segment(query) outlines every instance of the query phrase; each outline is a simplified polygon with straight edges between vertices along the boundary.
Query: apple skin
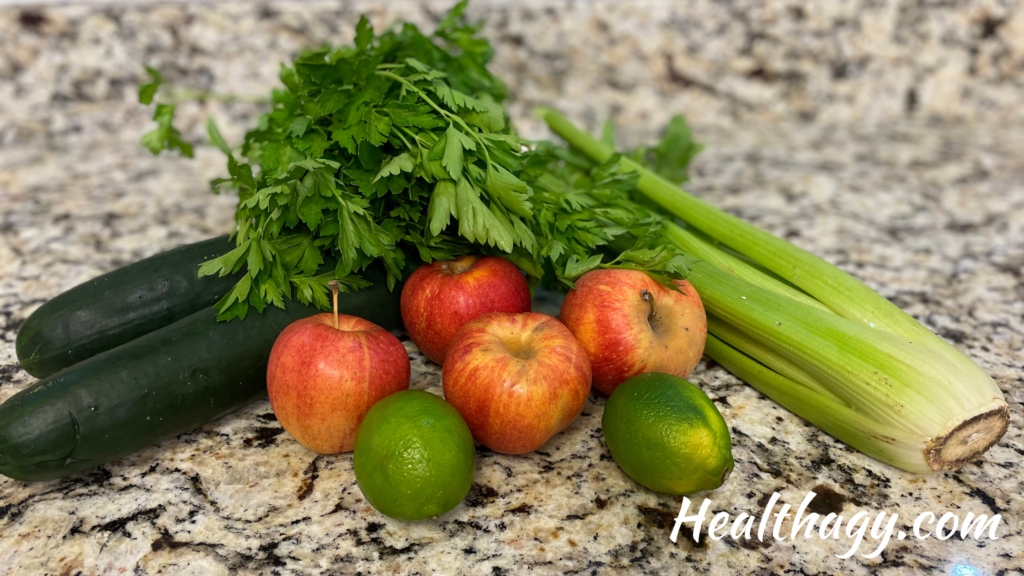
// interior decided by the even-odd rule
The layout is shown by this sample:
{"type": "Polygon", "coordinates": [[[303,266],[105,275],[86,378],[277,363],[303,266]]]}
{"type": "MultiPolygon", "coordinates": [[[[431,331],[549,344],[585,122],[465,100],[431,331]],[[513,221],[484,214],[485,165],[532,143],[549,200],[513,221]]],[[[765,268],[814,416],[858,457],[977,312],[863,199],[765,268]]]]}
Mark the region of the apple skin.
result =
{"type": "Polygon", "coordinates": [[[477,440],[494,451],[506,454],[520,454],[533,451],[571,424],[584,409],[591,386],[590,363],[584,350],[565,326],[549,315],[529,312],[518,314],[495,313],[482,316],[467,323],[457,334],[445,360],[442,376],[445,399],[459,411],[477,440]]]}
{"type": "Polygon", "coordinates": [[[559,317],[585,349],[592,364],[594,387],[609,395],[620,383],[640,373],[659,372],[685,377],[693,370],[701,358],[706,340],[707,322],[704,308],[698,293],[688,281],[676,281],[682,293],[663,286],[642,271],[611,269],[589,271],[575,282],[576,288],[566,295],[559,317]],[[654,303],[652,317],[652,302],[645,300],[645,291],[654,303]]]}
{"type": "Polygon", "coordinates": [[[407,280],[402,291],[400,304],[402,317],[407,333],[423,354],[435,363],[442,364],[452,340],[460,328],[469,321],[484,314],[496,312],[513,313],[529,312],[531,308],[531,297],[528,285],[520,270],[509,261],[499,257],[464,256],[450,261],[438,261],[419,267],[407,280]]]}
{"type": "Polygon", "coordinates": [[[338,315],[338,328],[334,323],[334,313],[325,313],[298,320],[285,328],[274,343],[269,359],[267,374],[268,393],[272,409],[283,427],[301,444],[318,453],[331,454],[353,450],[358,427],[366,413],[373,404],[391,393],[408,389],[410,382],[410,363],[407,351],[396,337],[376,324],[354,316],[338,315]]]}

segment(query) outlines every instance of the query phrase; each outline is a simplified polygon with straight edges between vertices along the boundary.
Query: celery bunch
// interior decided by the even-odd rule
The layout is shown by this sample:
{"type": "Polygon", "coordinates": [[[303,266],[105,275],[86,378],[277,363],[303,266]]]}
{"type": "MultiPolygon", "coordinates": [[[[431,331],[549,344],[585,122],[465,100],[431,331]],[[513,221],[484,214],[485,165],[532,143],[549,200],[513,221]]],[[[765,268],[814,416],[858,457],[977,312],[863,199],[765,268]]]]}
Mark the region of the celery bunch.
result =
{"type": "MultiPolygon", "coordinates": [[[[899,468],[920,473],[957,469],[984,453],[1006,433],[1009,417],[1007,404],[995,382],[971,360],[887,300],[835,266],[690,195],[631,158],[621,158],[622,170],[639,174],[637,189],[669,214],[684,221],[686,228],[671,223],[664,226],[663,243],[701,260],[690,264],[689,281],[698,289],[709,315],[707,355],[766,395],[856,449],[899,468]],[[759,266],[752,265],[729,252],[740,254],[759,266]]],[[[559,113],[548,110],[541,113],[551,128],[572,146],[601,164],[614,157],[613,148],[581,131],[559,113]]]]}

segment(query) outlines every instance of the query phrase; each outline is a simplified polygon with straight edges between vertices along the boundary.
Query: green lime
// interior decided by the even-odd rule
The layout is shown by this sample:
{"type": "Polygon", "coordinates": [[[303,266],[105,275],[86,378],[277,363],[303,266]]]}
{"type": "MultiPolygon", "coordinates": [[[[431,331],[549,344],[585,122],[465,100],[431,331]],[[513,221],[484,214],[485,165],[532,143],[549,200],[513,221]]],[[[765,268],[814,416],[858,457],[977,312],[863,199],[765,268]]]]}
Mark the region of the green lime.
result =
{"type": "Polygon", "coordinates": [[[465,421],[455,408],[439,397],[428,392],[407,390],[394,393],[375,403],[367,413],[358,430],[354,450],[354,470],[358,484],[366,500],[381,513],[400,520],[413,521],[438,517],[458,505],[470,491],[475,469],[475,448],[472,435],[465,421]]]}
{"type": "Polygon", "coordinates": [[[640,484],[658,492],[680,495],[717,488],[722,485],[733,469],[730,434],[723,418],[713,403],[698,387],[679,377],[661,373],[645,373],[628,379],[617,387],[607,401],[602,422],[603,434],[614,459],[623,471],[640,484]]]}

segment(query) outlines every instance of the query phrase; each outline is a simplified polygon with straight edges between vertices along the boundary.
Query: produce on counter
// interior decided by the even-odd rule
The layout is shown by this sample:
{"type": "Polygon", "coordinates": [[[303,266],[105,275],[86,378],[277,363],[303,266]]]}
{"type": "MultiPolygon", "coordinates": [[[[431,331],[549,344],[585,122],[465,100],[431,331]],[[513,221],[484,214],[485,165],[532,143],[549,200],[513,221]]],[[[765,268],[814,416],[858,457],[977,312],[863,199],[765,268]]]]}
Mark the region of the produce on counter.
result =
{"type": "Polygon", "coordinates": [[[680,377],[653,372],[632,377],[619,385],[607,400],[602,420],[602,430],[607,444],[617,464],[635,481],[655,491],[676,495],[681,495],[718,488],[726,481],[734,466],[731,451],[731,439],[727,425],[712,401],[697,387],[680,377]]]}
{"type": "Polygon", "coordinates": [[[271,406],[281,425],[301,444],[318,453],[330,454],[353,450],[359,424],[373,404],[390,394],[409,388],[411,368],[407,352],[399,339],[383,328],[359,317],[337,313],[337,289],[333,285],[335,313],[324,313],[297,320],[282,331],[272,348],[266,374],[267,389],[271,406]]]}
{"type": "MultiPolygon", "coordinates": [[[[697,288],[708,314],[707,354],[785,406],[854,447],[895,466],[917,472],[956,469],[985,452],[1006,432],[1008,406],[992,379],[966,357],[883,298],[833,266],[692,197],[643,166],[649,164],[678,180],[696,147],[683,121],[673,121],[660,145],[619,157],[608,143],[593,139],[551,110],[543,117],[572,147],[523,140],[513,134],[503,105],[506,87],[486,70],[492,48],[460,17],[466,4],[459,4],[428,37],[409,24],[376,35],[364,17],[357,27],[354,47],[309,49],[281,70],[284,87],[273,92],[273,107],[234,150],[210,123],[210,139],[228,155],[228,177],[214,183],[239,192],[233,250],[200,265],[198,274],[234,283],[215,304],[219,321],[203,310],[79,362],[17,394],[0,407],[0,472],[18,479],[49,479],[76,472],[195,427],[262,394],[271,342],[286,325],[312,312],[299,304],[328,308],[328,284],[333,280],[354,291],[341,309],[387,328],[399,328],[398,285],[415,257],[426,263],[470,254],[501,255],[544,286],[570,288],[583,274],[596,269],[641,269],[665,287],[685,278],[697,288]]],[[[557,368],[545,367],[559,388],[528,381],[531,400],[511,403],[507,389],[494,396],[519,411],[483,422],[493,400],[471,390],[457,368],[444,367],[445,387],[461,387],[469,428],[512,452],[531,450],[571,421],[569,408],[582,407],[591,372],[584,350],[565,328],[570,342],[551,348],[567,358],[557,368]],[[564,404],[556,418],[543,402],[564,404]]],[[[191,152],[172,125],[174,104],[157,102],[157,129],[143,140],[155,152],[171,147],[191,152]]],[[[528,373],[552,350],[521,359],[499,349],[505,329],[489,336],[494,361],[519,362],[528,373]]],[[[481,348],[453,355],[459,335],[448,354],[489,382],[475,355],[487,356],[481,348]]],[[[154,82],[140,89],[140,101],[152,102],[162,80],[154,71],[154,82]]]]}
{"type": "Polygon", "coordinates": [[[395,393],[378,402],[369,410],[358,431],[353,458],[353,465],[358,485],[367,501],[380,512],[392,518],[409,521],[434,519],[457,506],[467,495],[472,485],[475,469],[475,446],[469,429],[460,414],[444,400],[428,392],[412,390],[395,393]]]}
{"type": "Polygon", "coordinates": [[[403,321],[408,335],[424,355],[437,364],[442,364],[454,336],[465,323],[481,315],[494,312],[521,313],[531,311],[531,296],[529,287],[521,271],[509,261],[499,257],[482,257],[469,255],[446,261],[436,261],[418,268],[407,280],[401,294],[401,309],[403,321]]]}
{"type": "Polygon", "coordinates": [[[966,356],[884,298],[842,270],[689,194],[631,159],[616,157],[613,148],[581,131],[555,111],[543,113],[549,127],[596,162],[614,161],[637,176],[637,190],[675,217],[686,219],[687,230],[669,222],[663,230],[663,242],[702,259],[690,265],[689,279],[700,292],[708,313],[707,355],[789,409],[853,447],[887,463],[909,471],[924,473],[957,469],[980,456],[1005,434],[1009,421],[1008,406],[994,380],[966,356]],[[750,260],[767,273],[721,249],[716,242],[750,260]]]}
{"type": "Polygon", "coordinates": [[[575,283],[576,287],[567,294],[558,318],[583,346],[591,362],[594,387],[609,395],[620,383],[640,373],[659,372],[685,377],[695,368],[703,352],[707,329],[704,309],[697,291],[686,281],[677,281],[677,290],[665,287],[643,272],[632,270],[597,270],[586,273],[575,283]]]}
{"type": "Polygon", "coordinates": [[[160,253],[83,283],[46,302],[30,315],[18,332],[16,346],[18,360],[27,373],[38,378],[43,378],[86,359],[135,339],[213,305],[239,279],[233,275],[220,278],[198,278],[196,272],[199,265],[231,251],[233,245],[225,235],[160,253]]]}
{"type": "MultiPolygon", "coordinates": [[[[316,309],[291,301],[286,310],[274,309],[250,316],[243,322],[217,322],[215,310],[207,308],[169,325],[83,361],[34,384],[0,404],[0,473],[15,479],[28,481],[49,480],[80,472],[189,431],[265,395],[267,363],[276,336],[292,322],[315,313],[316,309]]],[[[401,328],[397,293],[388,291],[383,266],[374,266],[366,271],[366,279],[374,284],[342,298],[339,307],[388,329],[401,328]]]]}
{"type": "Polygon", "coordinates": [[[558,320],[546,315],[532,312],[519,314],[492,313],[469,321],[456,335],[443,365],[442,379],[445,397],[462,415],[476,439],[494,451],[507,454],[521,454],[535,450],[572,423],[583,410],[591,387],[591,368],[584,349],[558,320]]]}

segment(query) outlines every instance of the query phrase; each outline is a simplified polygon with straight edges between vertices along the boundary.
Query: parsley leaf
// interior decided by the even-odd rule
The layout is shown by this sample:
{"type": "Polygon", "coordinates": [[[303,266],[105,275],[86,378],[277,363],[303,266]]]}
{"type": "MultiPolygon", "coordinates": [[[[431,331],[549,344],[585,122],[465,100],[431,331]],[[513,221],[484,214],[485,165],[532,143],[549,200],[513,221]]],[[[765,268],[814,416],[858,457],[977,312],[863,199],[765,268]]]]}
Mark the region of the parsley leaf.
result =
{"type": "Polygon", "coordinates": [[[193,157],[193,148],[191,144],[183,140],[180,132],[172,126],[175,109],[174,105],[164,104],[157,104],[153,119],[157,124],[157,128],[146,134],[141,138],[140,143],[147,148],[155,155],[164,150],[177,149],[184,155],[188,157],[193,157]]]}
{"type": "Polygon", "coordinates": [[[146,105],[151,104],[158,88],[165,82],[159,71],[148,66],[145,66],[145,71],[150,77],[150,82],[140,85],[138,95],[139,102],[146,105]]]}
{"type": "MultiPolygon", "coordinates": [[[[695,140],[690,129],[683,116],[675,115],[671,119],[660,141],[654,147],[640,147],[626,154],[674,183],[680,184],[688,180],[688,167],[693,158],[703,149],[702,145],[695,140]]],[[[605,139],[614,142],[614,136],[610,128],[610,124],[606,124],[605,139]]]]}

